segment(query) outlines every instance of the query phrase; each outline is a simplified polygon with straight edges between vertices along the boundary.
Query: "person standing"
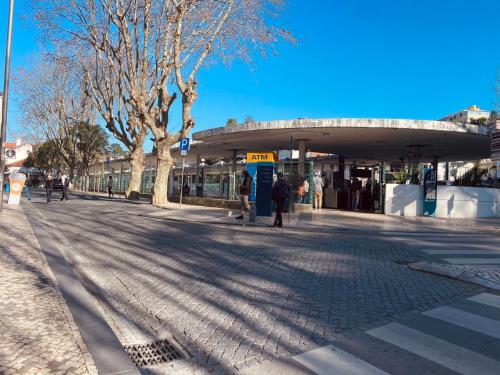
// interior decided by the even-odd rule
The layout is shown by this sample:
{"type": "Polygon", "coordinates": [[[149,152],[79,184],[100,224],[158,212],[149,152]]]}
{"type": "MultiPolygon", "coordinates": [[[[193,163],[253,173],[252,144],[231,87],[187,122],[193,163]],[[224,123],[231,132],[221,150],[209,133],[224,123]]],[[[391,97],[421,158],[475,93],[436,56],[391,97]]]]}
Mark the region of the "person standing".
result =
{"type": "Polygon", "coordinates": [[[320,176],[319,172],[315,172],[315,176],[313,180],[314,186],[314,207],[318,210],[322,208],[323,192],[324,182],[322,178],[320,176]]]}
{"type": "Polygon", "coordinates": [[[31,201],[32,197],[30,190],[30,188],[32,185],[31,181],[28,175],[27,174],[26,183],[25,181],[24,191],[26,194],[29,201],[31,201]]]}
{"type": "Polygon", "coordinates": [[[251,182],[252,180],[248,172],[249,171],[244,170],[243,173],[243,177],[242,182],[240,186],[240,191],[241,209],[242,211],[240,215],[235,218],[238,219],[244,219],[245,212],[248,212],[250,208],[249,201],[249,196],[251,189],[251,182]]]}
{"type": "Polygon", "coordinates": [[[113,177],[109,175],[107,183],[108,195],[109,198],[113,198],[113,190],[112,192],[113,186],[113,177]]]}
{"type": "Polygon", "coordinates": [[[70,184],[70,180],[68,176],[64,173],[63,173],[61,177],[62,189],[62,195],[60,201],[68,201],[68,191],[70,184]]]}
{"type": "Polygon", "coordinates": [[[278,179],[275,183],[272,190],[272,199],[276,205],[276,216],[274,221],[273,226],[283,227],[282,218],[282,214],[285,202],[289,194],[289,186],[286,181],[284,177],[283,173],[278,173],[278,179]]]}
{"type": "Polygon", "coordinates": [[[304,177],[303,186],[304,190],[304,194],[302,203],[307,204],[309,203],[309,183],[307,177],[304,177]]]}
{"type": "Polygon", "coordinates": [[[49,203],[50,205],[51,199],[53,188],[53,178],[51,173],[49,172],[46,178],[45,183],[46,195],[47,199],[46,202],[47,206],[49,203]]]}

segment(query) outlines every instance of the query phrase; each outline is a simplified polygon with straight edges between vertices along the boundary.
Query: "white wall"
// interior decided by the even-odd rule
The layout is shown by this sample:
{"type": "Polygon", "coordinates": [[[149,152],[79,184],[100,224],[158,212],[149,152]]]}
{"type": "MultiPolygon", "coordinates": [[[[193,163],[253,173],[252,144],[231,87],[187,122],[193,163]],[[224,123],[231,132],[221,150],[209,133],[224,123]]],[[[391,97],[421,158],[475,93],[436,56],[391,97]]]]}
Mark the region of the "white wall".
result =
{"type": "Polygon", "coordinates": [[[500,217],[500,189],[484,188],[449,186],[438,186],[436,216],[446,218],[468,218],[491,217],[500,217]]]}
{"type": "Polygon", "coordinates": [[[385,207],[385,213],[388,215],[411,216],[421,216],[423,209],[423,187],[419,185],[390,184],[386,184],[385,207]]]}
{"type": "MultiPolygon", "coordinates": [[[[444,186],[438,185],[437,200],[436,217],[449,218],[468,218],[491,217],[500,217],[500,189],[482,188],[451,186],[444,186]]],[[[423,200],[423,186],[419,185],[408,185],[386,184],[385,211],[387,215],[412,216],[422,216],[423,200]]]]}

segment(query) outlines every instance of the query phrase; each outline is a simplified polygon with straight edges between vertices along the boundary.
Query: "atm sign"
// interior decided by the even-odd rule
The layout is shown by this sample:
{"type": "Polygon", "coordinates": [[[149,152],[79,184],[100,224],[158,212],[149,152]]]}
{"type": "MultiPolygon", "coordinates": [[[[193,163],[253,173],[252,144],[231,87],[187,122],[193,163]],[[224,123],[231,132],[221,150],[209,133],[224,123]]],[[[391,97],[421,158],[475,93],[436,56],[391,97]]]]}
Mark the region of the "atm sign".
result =
{"type": "Polygon", "coordinates": [[[247,164],[250,163],[255,163],[264,162],[275,163],[277,158],[276,157],[275,153],[269,152],[267,153],[247,153],[247,164]]]}

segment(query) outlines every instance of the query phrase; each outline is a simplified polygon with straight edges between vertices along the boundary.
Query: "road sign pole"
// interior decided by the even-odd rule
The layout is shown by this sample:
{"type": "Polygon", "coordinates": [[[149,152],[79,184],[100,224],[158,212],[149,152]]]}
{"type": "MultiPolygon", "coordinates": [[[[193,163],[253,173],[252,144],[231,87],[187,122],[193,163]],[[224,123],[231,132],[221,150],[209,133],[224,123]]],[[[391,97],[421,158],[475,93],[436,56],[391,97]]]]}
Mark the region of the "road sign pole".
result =
{"type": "Polygon", "coordinates": [[[4,180],[5,158],[5,149],[7,126],[8,97],[9,93],[9,84],[10,62],[12,35],[13,16],[14,8],[14,0],[9,0],[9,12],[8,25],[6,49],[4,77],[4,89],[2,103],[2,107],[0,137],[0,214],[3,210],[3,202],[4,180]]]}
{"type": "Polygon", "coordinates": [[[181,178],[180,195],[180,207],[182,208],[183,189],[184,182],[184,178],[185,160],[185,156],[183,156],[182,159],[182,171],[181,178]]]}

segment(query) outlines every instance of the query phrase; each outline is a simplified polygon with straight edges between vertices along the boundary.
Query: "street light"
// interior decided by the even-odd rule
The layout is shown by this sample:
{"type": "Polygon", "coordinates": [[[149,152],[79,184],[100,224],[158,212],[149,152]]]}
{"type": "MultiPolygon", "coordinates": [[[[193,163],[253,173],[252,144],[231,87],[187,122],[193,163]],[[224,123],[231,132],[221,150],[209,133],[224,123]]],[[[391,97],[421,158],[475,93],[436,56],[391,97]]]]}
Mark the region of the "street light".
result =
{"type": "Polygon", "coordinates": [[[9,89],[10,56],[11,48],[14,4],[14,0],[9,0],[9,12],[8,25],[6,49],[4,81],[4,90],[2,104],[2,118],[0,132],[1,133],[0,140],[0,209],[1,213],[3,210],[3,201],[4,181],[5,159],[5,152],[4,152],[6,140],[7,124],[8,97],[9,89]]]}

